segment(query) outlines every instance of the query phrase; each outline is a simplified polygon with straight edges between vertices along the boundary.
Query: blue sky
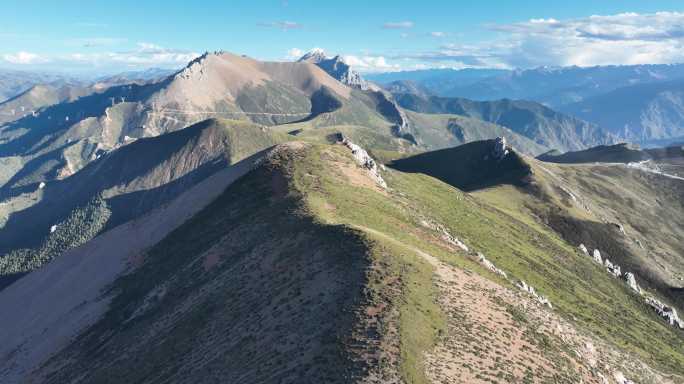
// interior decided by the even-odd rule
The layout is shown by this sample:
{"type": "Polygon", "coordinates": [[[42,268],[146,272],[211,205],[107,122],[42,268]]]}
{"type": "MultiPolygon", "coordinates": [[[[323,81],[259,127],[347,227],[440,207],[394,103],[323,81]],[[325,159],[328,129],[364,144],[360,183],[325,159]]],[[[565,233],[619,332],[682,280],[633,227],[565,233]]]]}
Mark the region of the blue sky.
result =
{"type": "Polygon", "coordinates": [[[684,62],[684,4],[680,1],[428,1],[348,1],[340,2],[287,0],[263,1],[142,1],[120,0],[87,2],[64,0],[58,2],[4,0],[0,14],[0,67],[19,69],[84,72],[113,72],[153,67],[179,67],[198,53],[222,49],[266,60],[289,60],[314,47],[320,47],[330,54],[341,54],[357,69],[368,72],[437,67],[534,67],[544,65],[587,65],[684,62]]]}

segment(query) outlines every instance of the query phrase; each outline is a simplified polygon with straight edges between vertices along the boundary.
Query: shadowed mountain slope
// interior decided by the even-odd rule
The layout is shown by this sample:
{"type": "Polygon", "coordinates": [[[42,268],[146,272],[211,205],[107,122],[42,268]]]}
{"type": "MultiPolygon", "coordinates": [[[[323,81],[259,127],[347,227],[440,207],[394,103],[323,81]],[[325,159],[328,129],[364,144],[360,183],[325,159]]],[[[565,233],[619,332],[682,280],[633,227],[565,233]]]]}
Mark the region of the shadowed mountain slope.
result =
{"type": "Polygon", "coordinates": [[[428,152],[397,160],[388,165],[403,172],[422,173],[429,175],[465,191],[471,191],[501,184],[508,184],[520,186],[528,184],[531,173],[530,166],[514,151],[502,159],[498,159],[491,153],[494,146],[494,139],[469,143],[452,148],[428,152]]]}
{"type": "Polygon", "coordinates": [[[78,98],[97,91],[98,87],[61,85],[57,87],[49,85],[40,84],[32,87],[24,92],[0,103],[0,124],[4,124],[30,115],[39,113],[41,109],[60,103],[73,101],[78,98]]]}
{"type": "Polygon", "coordinates": [[[71,176],[23,191],[12,198],[0,208],[7,216],[0,231],[0,252],[4,253],[15,250],[2,259],[2,274],[25,272],[40,266],[31,264],[34,259],[52,258],[57,251],[40,245],[53,243],[52,238],[62,237],[70,239],[79,231],[86,232],[93,222],[99,225],[89,237],[140,216],[170,201],[199,182],[249,156],[275,144],[279,140],[277,136],[252,123],[222,120],[208,120],[182,130],[158,137],[142,139],[106,154],[71,176]],[[69,223],[75,212],[86,209],[94,204],[99,207],[100,213],[94,212],[95,217],[79,223],[73,229],[69,223]],[[96,217],[107,214],[103,221],[96,217]],[[25,247],[34,251],[19,250],[25,247]]]}
{"type": "Polygon", "coordinates": [[[621,281],[611,276],[533,216],[490,206],[490,195],[465,193],[429,176],[373,167],[354,146],[289,143],[268,152],[251,171],[219,192],[204,209],[198,207],[188,220],[162,219],[200,196],[190,189],[181,198],[132,222],[113,229],[66,254],[0,292],[0,307],[10,308],[11,318],[0,317],[0,363],[2,379],[24,382],[70,383],[79,381],[190,382],[387,382],[434,383],[463,380],[482,384],[505,376],[511,382],[527,380],[601,383],[602,378],[627,377],[638,382],[675,383],[684,372],[681,331],[669,326],[621,281]],[[139,243],[108,253],[117,237],[137,230],[155,233],[151,243],[139,243]],[[21,306],[22,299],[42,288],[53,305],[21,306]],[[537,297],[516,287],[522,280],[536,288],[537,297]],[[66,295],[80,279],[87,288],[66,295]],[[539,294],[549,299],[553,306],[539,304],[539,294]],[[493,364],[497,356],[506,356],[505,364],[493,364]],[[59,278],[66,271],[74,271],[69,280],[59,278]],[[499,267],[493,270],[478,253],[499,267]],[[109,268],[95,267],[107,260],[109,268]]]}

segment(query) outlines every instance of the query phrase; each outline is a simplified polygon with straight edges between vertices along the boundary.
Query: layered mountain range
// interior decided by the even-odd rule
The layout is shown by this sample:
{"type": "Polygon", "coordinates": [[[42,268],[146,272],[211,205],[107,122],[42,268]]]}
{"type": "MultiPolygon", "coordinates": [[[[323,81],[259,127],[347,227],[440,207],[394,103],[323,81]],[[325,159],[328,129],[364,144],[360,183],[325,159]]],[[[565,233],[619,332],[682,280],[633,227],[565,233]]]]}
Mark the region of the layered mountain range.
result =
{"type": "Polygon", "coordinates": [[[507,99],[535,101],[573,116],[595,124],[623,141],[637,142],[644,145],[665,145],[683,141],[681,128],[683,111],[679,93],[684,73],[684,64],[667,65],[639,65],[553,68],[547,67],[523,70],[494,70],[485,69],[409,71],[374,75],[369,78],[379,81],[385,87],[393,92],[414,89],[427,96],[458,97],[481,101],[507,99]]]}
{"type": "Polygon", "coordinates": [[[490,383],[494,382],[677,383],[684,379],[683,265],[684,157],[679,147],[656,150],[613,144],[615,137],[606,130],[532,101],[475,101],[401,89],[384,90],[364,79],[341,59],[315,50],[296,62],[264,62],[224,52],[206,53],[170,76],[127,84],[76,87],[55,93],[39,85],[0,106],[16,112],[0,125],[0,381],[9,383],[158,382],[191,383],[217,382],[246,383],[323,382],[338,383],[490,383]]]}

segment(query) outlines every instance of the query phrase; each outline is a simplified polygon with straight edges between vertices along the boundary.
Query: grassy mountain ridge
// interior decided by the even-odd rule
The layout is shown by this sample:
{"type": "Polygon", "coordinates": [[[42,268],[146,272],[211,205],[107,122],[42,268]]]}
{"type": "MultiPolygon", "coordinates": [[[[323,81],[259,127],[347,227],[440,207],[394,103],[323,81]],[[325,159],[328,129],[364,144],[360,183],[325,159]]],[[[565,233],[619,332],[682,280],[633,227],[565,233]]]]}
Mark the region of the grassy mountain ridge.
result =
{"type": "MultiPolygon", "coordinates": [[[[33,373],[52,382],[72,382],[79,379],[107,382],[119,379],[147,382],[162,378],[177,382],[204,380],[263,382],[323,380],[333,382],[398,381],[431,382],[424,354],[460,332],[475,336],[478,322],[470,326],[475,309],[444,311],[438,299],[464,304],[464,295],[485,295],[475,287],[483,284],[506,292],[486,310],[504,324],[511,344],[526,342],[526,356],[538,356],[539,364],[515,357],[504,364],[491,365],[488,338],[476,338],[450,353],[473,352],[473,360],[452,363],[473,374],[473,382],[533,379],[596,382],[618,370],[633,379],[648,382],[669,382],[663,372],[682,375],[684,366],[681,336],[635,298],[623,283],[611,277],[551,229],[533,218],[491,203],[493,196],[463,192],[430,176],[391,170],[381,171],[390,188],[378,186],[343,145],[293,143],[276,148],[256,169],[231,186],[208,207],[175,230],[136,261],[129,274],[118,277],[109,293],[113,299],[104,316],[79,332],[80,336],[33,373]],[[545,309],[517,291],[513,283],[522,278],[551,300],[554,310],[545,309]],[[471,281],[458,294],[444,289],[441,273],[453,273],[471,281]],[[479,251],[509,274],[504,279],[476,261],[479,251]],[[600,352],[586,356],[572,351],[590,341],[600,352]],[[443,231],[459,238],[469,247],[468,252],[454,245],[443,231]],[[535,325],[537,316],[562,322],[535,325]],[[271,340],[286,340],[275,349],[271,340]],[[592,357],[601,362],[590,366],[592,357]]],[[[502,326],[484,321],[478,323],[490,335],[498,335],[502,326]]],[[[436,357],[445,362],[451,354],[446,351],[436,357]]]]}
{"type": "MultiPolygon", "coordinates": [[[[680,306],[684,305],[684,299],[678,291],[682,284],[684,271],[679,260],[682,251],[681,242],[677,240],[684,227],[680,217],[682,213],[682,180],[645,169],[618,164],[554,164],[536,161],[513,151],[500,161],[491,158],[492,140],[463,145],[459,147],[412,156],[389,164],[402,171],[425,173],[457,187],[483,196],[490,204],[527,219],[533,217],[556,232],[567,241],[576,246],[582,243],[591,249],[599,248],[604,256],[633,271],[646,283],[680,306]]],[[[607,156],[623,150],[626,146],[614,146],[607,156]]],[[[602,152],[604,147],[597,147],[593,152],[602,152]]]]}
{"type": "Polygon", "coordinates": [[[646,160],[650,158],[647,152],[631,147],[626,143],[609,146],[597,146],[582,151],[568,152],[562,154],[558,153],[548,153],[538,156],[539,160],[558,163],[579,163],[602,162],[626,163],[646,160]]]}
{"type": "Polygon", "coordinates": [[[410,130],[424,145],[424,149],[431,150],[452,147],[476,141],[505,137],[510,143],[524,153],[537,154],[547,151],[548,147],[537,143],[530,139],[506,127],[474,118],[452,114],[437,114],[417,113],[409,110],[406,114],[408,118],[410,130]]]}
{"type": "Polygon", "coordinates": [[[397,95],[398,107],[387,92],[346,87],[311,63],[268,63],[225,53],[205,54],[165,81],[115,87],[43,109],[39,116],[0,125],[0,309],[0,382],[79,383],[232,382],[239,383],[326,382],[485,383],[518,382],[593,383],[620,382],[621,375],[635,382],[671,384],[684,380],[684,332],[666,322],[641,296],[577,248],[581,243],[635,275],[642,290],[684,313],[684,245],[684,181],[673,171],[684,167],[680,148],[644,150],[622,144],[560,154],[552,145],[582,148],[601,134],[595,127],[532,102],[515,101],[479,102],[455,98],[397,95]],[[92,107],[93,116],[73,114],[85,106],[92,107]]]}

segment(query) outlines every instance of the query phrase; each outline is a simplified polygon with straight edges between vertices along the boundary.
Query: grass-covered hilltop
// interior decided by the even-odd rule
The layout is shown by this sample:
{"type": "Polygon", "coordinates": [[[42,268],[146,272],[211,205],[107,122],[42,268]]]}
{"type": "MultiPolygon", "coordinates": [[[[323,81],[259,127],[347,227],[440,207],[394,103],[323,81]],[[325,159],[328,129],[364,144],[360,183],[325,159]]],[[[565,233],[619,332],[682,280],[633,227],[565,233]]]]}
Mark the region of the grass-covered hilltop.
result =
{"type": "Polygon", "coordinates": [[[613,143],[610,135],[593,136],[592,125],[553,112],[540,104],[504,101],[492,105],[445,98],[402,99],[362,79],[339,59],[316,53],[294,63],[270,63],[225,53],[202,55],[181,71],[157,82],[111,87],[44,107],[38,117],[27,116],[0,126],[0,164],[4,164],[0,192],[0,383],[644,383],[673,384],[684,383],[684,200],[682,148],[642,149],[613,143]],[[49,115],[69,114],[91,107],[76,123],[40,124],[49,115]],[[554,142],[578,152],[552,152],[554,142]],[[493,107],[502,116],[476,117],[493,107]]]}

